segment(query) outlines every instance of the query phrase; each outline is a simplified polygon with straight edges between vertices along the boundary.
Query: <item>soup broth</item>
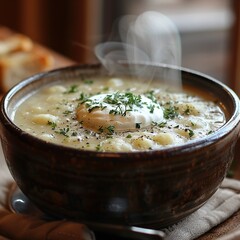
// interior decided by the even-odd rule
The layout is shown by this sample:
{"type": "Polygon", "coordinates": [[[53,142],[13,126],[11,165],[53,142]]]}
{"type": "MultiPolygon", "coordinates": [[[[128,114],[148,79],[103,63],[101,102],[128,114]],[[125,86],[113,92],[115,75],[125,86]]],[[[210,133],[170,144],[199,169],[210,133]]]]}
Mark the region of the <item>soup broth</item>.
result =
{"type": "Polygon", "coordinates": [[[168,147],[183,144],[192,140],[204,137],[214,132],[222,126],[226,121],[224,113],[215,99],[210,99],[187,90],[179,92],[171,90],[166,86],[153,82],[146,90],[146,85],[140,81],[133,81],[133,79],[108,77],[104,78],[92,77],[88,79],[79,79],[70,83],[66,83],[62,82],[45,86],[23,100],[14,113],[13,120],[18,127],[31,134],[46,141],[71,147],[84,150],[91,150],[105,152],[120,152],[157,150],[168,147]]]}

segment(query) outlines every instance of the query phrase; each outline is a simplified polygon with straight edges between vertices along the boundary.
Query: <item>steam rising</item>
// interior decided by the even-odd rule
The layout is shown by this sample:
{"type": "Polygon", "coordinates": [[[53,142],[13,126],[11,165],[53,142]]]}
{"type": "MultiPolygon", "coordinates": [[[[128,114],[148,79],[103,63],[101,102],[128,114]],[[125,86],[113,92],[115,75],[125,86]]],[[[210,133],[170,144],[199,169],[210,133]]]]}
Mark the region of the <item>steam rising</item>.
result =
{"type": "MultiPolygon", "coordinates": [[[[141,63],[148,63],[143,67],[137,67],[129,69],[134,76],[149,76],[153,79],[155,73],[150,65],[151,63],[156,64],[164,64],[168,65],[181,66],[181,44],[179,34],[177,28],[170,19],[158,12],[148,11],[137,17],[135,16],[125,16],[120,19],[119,24],[119,29],[120,41],[112,41],[98,44],[95,49],[95,54],[100,61],[110,73],[115,73],[125,71],[127,67],[122,64],[123,61],[127,61],[141,63]]],[[[181,77],[174,71],[168,71],[167,83],[175,87],[181,87],[181,77]]]]}

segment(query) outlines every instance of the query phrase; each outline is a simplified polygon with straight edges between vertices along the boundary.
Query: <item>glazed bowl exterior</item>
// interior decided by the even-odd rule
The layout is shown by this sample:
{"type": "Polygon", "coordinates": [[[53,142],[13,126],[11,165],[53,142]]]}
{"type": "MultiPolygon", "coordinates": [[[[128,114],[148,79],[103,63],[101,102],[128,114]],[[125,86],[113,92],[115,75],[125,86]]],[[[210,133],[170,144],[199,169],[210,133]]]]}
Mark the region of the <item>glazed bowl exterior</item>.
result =
{"type": "Polygon", "coordinates": [[[177,222],[203,205],[215,192],[226,175],[234,156],[235,145],[239,135],[240,107],[238,98],[235,93],[223,84],[205,75],[184,69],[157,65],[153,66],[156,79],[164,77],[169,70],[181,73],[183,84],[197,90],[202,90],[218,99],[227,117],[227,123],[217,131],[207,137],[187,143],[187,144],[155,151],[137,152],[103,152],[79,150],[46,142],[28,134],[16,126],[11,119],[12,112],[22,98],[46,84],[55,81],[68,81],[80,76],[99,76],[107,74],[100,65],[83,65],[69,67],[35,75],[25,80],[14,87],[4,96],[1,102],[1,139],[4,155],[9,168],[18,186],[28,198],[47,214],[57,217],[96,222],[143,226],[161,228],[177,222]]]}

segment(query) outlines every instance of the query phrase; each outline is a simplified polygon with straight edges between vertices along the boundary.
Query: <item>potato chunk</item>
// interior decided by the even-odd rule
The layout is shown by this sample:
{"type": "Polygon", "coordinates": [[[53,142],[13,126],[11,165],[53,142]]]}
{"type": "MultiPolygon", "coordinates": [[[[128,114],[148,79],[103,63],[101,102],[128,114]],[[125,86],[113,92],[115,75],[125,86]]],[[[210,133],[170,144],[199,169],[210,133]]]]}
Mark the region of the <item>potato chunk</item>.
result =
{"type": "Polygon", "coordinates": [[[132,140],[132,144],[134,148],[141,150],[147,150],[152,149],[152,148],[154,144],[155,143],[151,140],[143,136],[139,137],[135,139],[132,140]]]}
{"type": "Polygon", "coordinates": [[[153,137],[152,139],[157,143],[161,145],[167,145],[172,144],[174,143],[174,139],[172,135],[173,134],[167,133],[160,133],[154,136],[153,137]]]}
{"type": "Polygon", "coordinates": [[[50,122],[56,123],[58,119],[59,118],[51,114],[36,114],[38,115],[34,115],[32,119],[33,122],[37,124],[44,125],[48,124],[50,122]]]}

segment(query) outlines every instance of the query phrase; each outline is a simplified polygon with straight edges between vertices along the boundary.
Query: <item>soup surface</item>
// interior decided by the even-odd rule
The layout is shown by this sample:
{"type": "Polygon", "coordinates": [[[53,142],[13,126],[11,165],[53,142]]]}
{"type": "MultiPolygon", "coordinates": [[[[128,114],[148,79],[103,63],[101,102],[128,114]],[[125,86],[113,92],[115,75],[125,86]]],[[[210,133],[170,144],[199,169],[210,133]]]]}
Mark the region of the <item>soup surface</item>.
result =
{"type": "Polygon", "coordinates": [[[212,133],[224,124],[226,120],[223,112],[215,99],[207,99],[201,96],[188,91],[175,92],[157,82],[147,87],[143,82],[131,79],[115,78],[108,77],[102,78],[95,77],[87,79],[76,79],[75,81],[66,83],[60,82],[43,87],[24,99],[16,109],[13,115],[13,120],[17,126],[31,134],[46,141],[64,145],[75,148],[87,150],[108,151],[115,152],[156,150],[175,145],[183,144],[194,139],[201,138],[212,133]]]}

